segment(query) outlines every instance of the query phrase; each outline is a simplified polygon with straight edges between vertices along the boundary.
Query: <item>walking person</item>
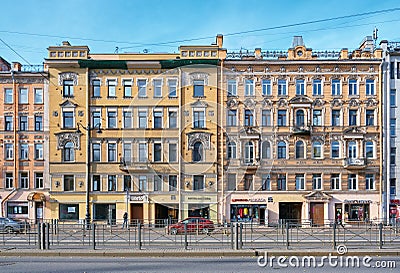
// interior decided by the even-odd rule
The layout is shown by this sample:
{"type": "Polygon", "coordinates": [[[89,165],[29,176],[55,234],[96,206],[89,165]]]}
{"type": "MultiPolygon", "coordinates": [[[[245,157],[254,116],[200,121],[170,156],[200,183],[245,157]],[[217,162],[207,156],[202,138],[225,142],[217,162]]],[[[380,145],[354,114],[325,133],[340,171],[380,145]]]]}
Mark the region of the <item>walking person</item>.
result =
{"type": "Polygon", "coordinates": [[[123,216],[123,220],[122,229],[127,228],[128,226],[128,215],[126,211],[123,216]]]}

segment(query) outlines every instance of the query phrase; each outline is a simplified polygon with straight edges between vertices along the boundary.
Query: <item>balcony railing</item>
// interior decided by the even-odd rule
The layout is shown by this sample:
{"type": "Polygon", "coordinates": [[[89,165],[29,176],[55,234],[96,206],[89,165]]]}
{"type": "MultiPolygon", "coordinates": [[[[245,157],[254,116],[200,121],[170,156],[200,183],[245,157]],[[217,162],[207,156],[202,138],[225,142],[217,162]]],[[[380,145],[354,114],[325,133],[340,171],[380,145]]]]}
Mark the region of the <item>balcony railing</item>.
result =
{"type": "Polygon", "coordinates": [[[295,126],[291,127],[291,132],[294,134],[309,135],[311,132],[311,127],[309,126],[295,126]]]}
{"type": "Polygon", "coordinates": [[[347,168],[362,168],[366,167],[366,159],[364,158],[347,158],[346,160],[345,158],[344,167],[347,168]]]}
{"type": "Polygon", "coordinates": [[[120,170],[125,171],[131,172],[138,171],[136,172],[147,171],[149,168],[149,162],[138,162],[128,161],[123,158],[120,159],[120,164],[119,166],[120,170]]]}

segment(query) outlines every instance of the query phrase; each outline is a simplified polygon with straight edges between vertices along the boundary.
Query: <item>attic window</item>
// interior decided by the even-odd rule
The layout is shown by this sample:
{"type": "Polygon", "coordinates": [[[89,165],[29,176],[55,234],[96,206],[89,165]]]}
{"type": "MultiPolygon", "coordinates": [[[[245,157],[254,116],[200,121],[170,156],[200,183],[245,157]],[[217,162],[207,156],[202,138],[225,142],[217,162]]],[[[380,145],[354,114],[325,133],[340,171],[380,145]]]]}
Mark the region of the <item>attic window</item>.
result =
{"type": "Polygon", "coordinates": [[[297,54],[300,58],[303,54],[304,53],[300,50],[299,51],[298,49],[297,54]]]}

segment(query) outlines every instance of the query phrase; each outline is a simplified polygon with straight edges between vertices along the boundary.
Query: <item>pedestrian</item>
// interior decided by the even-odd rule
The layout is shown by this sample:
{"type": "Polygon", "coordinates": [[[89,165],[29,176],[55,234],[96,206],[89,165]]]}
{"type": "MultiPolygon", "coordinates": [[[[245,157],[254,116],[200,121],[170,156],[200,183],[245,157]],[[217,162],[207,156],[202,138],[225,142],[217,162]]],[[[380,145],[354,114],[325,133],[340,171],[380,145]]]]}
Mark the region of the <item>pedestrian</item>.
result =
{"type": "Polygon", "coordinates": [[[126,211],[123,216],[123,223],[122,228],[123,230],[125,226],[127,229],[128,225],[128,215],[126,211]]]}

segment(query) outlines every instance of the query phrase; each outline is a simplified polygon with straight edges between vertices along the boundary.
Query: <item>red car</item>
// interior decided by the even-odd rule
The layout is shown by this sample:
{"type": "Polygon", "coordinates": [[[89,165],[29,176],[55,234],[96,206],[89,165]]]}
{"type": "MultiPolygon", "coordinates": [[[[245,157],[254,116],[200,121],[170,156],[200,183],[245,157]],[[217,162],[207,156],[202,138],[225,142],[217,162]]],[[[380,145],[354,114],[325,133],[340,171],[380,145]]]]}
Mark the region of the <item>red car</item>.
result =
{"type": "Polygon", "coordinates": [[[204,218],[198,217],[189,217],[175,224],[172,224],[168,226],[169,234],[173,234],[184,233],[185,231],[185,224],[187,224],[187,232],[192,233],[197,231],[203,233],[208,234],[208,233],[213,231],[214,229],[214,225],[213,221],[204,218]]]}

